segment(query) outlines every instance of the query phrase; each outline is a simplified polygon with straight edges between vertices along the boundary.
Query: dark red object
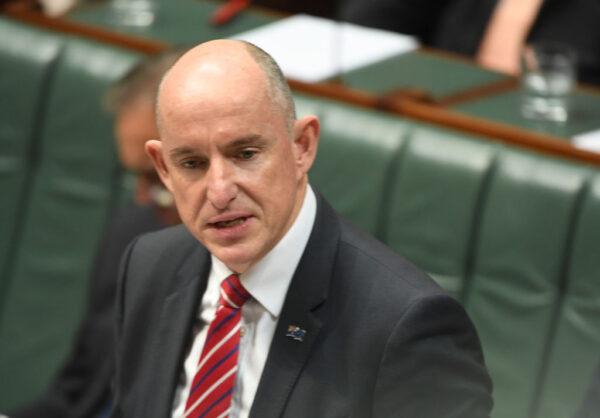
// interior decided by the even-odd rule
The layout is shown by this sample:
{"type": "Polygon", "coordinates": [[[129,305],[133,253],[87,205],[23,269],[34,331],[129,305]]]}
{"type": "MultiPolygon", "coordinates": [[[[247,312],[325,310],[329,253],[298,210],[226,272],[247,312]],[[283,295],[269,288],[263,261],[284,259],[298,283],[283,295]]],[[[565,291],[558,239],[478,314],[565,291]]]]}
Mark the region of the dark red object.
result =
{"type": "Polygon", "coordinates": [[[222,25],[228,22],[249,6],[251,0],[229,0],[224,4],[216,10],[211,19],[211,23],[214,25],[222,25]]]}

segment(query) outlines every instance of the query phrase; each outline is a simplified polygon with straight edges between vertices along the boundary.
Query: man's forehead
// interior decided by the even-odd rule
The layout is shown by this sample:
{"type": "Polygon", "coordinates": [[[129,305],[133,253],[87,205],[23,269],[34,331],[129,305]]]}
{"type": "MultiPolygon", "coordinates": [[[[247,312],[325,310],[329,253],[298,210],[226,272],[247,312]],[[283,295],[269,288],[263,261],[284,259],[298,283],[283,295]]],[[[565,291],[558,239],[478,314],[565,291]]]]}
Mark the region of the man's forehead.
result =
{"type": "Polygon", "coordinates": [[[244,43],[228,41],[220,42],[216,41],[193,49],[176,63],[163,80],[159,94],[157,111],[161,132],[164,137],[175,129],[180,132],[197,128],[202,129],[200,121],[210,125],[219,118],[232,117],[244,125],[243,130],[247,130],[250,125],[258,123],[272,125],[274,117],[281,118],[287,129],[288,122],[279,103],[272,95],[270,81],[262,68],[248,51],[244,43]]]}
{"type": "Polygon", "coordinates": [[[229,113],[242,113],[246,108],[251,109],[264,104],[269,105],[271,101],[268,89],[265,84],[263,79],[247,75],[241,75],[236,71],[210,69],[206,72],[204,67],[181,75],[166,81],[158,99],[158,115],[164,119],[182,116],[196,118],[216,112],[222,115],[229,113]]]}
{"type": "Polygon", "coordinates": [[[264,87],[265,76],[262,70],[242,43],[235,41],[220,40],[206,43],[194,48],[180,58],[166,74],[161,87],[162,93],[176,92],[180,95],[192,94],[198,90],[226,88],[232,86],[242,88],[260,84],[264,87]]]}

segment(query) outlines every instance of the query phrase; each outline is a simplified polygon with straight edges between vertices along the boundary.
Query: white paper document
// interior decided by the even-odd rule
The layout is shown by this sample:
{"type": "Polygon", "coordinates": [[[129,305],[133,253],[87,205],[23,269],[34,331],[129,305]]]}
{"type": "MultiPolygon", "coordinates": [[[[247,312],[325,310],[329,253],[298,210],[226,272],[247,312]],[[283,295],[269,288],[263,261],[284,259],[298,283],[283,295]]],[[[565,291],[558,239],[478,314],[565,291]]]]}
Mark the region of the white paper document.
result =
{"type": "Polygon", "coordinates": [[[572,141],[573,145],[578,148],[594,152],[600,152],[600,129],[593,131],[584,133],[573,136],[572,141]]]}
{"type": "Polygon", "coordinates": [[[416,38],[392,32],[364,27],[300,14],[261,27],[253,30],[235,35],[232,38],[251,42],[271,54],[281,67],[286,77],[304,82],[317,82],[396,55],[416,49],[419,45],[416,38]]]}

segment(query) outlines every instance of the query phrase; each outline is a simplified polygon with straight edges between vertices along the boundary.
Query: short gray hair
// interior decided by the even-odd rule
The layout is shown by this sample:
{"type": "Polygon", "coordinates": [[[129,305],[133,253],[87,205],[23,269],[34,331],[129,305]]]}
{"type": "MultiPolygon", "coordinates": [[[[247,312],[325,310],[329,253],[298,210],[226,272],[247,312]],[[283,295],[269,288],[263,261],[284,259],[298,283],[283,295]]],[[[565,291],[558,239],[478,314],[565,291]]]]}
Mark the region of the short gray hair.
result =
{"type": "Polygon", "coordinates": [[[296,113],[295,106],[291,90],[281,69],[272,56],[262,49],[252,43],[245,41],[241,41],[245,46],[247,50],[255,61],[261,68],[268,79],[270,91],[270,95],[273,101],[281,107],[287,120],[290,130],[296,117],[296,113]]]}
{"type": "Polygon", "coordinates": [[[122,78],[110,88],[105,98],[105,104],[109,111],[116,112],[135,101],[142,99],[148,100],[150,103],[154,103],[158,94],[159,86],[164,75],[185,52],[188,48],[177,48],[162,52],[158,54],[142,60],[130,69],[123,78],[122,78]]]}

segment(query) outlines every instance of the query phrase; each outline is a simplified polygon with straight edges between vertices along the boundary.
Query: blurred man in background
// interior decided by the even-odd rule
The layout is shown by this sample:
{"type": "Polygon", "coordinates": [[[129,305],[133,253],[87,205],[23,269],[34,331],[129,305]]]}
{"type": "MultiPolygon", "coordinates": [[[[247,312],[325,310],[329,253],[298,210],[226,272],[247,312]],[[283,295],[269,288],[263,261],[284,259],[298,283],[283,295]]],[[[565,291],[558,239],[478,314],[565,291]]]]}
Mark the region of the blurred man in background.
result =
{"type": "Polygon", "coordinates": [[[87,308],[68,357],[43,395],[34,402],[8,414],[12,418],[87,418],[108,416],[111,405],[111,392],[110,387],[113,375],[114,303],[119,260],[126,246],[135,236],[180,222],[170,194],[163,186],[144,150],[145,141],[158,137],[154,109],[154,102],[161,77],[182,53],[174,50],[149,59],[132,69],[128,75],[110,90],[108,97],[109,109],[115,113],[115,130],[118,146],[119,158],[124,168],[135,175],[135,189],[133,202],[122,208],[112,219],[99,246],[91,279],[87,308]]]}

